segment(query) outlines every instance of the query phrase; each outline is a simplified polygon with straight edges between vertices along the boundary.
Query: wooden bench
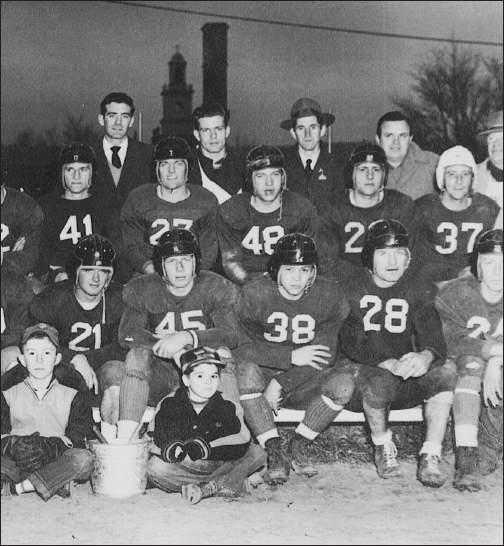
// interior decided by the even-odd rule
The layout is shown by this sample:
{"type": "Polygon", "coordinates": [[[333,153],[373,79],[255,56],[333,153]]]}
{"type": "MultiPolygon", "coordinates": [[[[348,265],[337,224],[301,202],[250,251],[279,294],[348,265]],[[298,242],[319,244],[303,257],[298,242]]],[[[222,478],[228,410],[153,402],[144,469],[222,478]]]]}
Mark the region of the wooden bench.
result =
{"type": "MultiPolygon", "coordinates": [[[[389,419],[390,422],[419,422],[423,421],[422,406],[418,406],[410,409],[400,410],[394,410],[390,412],[389,419]]],[[[278,414],[274,419],[276,423],[298,423],[302,421],[305,413],[303,410],[281,409],[278,414]]],[[[365,417],[363,413],[359,413],[343,410],[334,421],[336,423],[356,423],[365,422],[365,417]]],[[[155,408],[149,406],[145,411],[142,422],[150,422],[153,417],[155,408]]],[[[93,408],[93,416],[96,423],[100,422],[99,408],[93,408]]]]}

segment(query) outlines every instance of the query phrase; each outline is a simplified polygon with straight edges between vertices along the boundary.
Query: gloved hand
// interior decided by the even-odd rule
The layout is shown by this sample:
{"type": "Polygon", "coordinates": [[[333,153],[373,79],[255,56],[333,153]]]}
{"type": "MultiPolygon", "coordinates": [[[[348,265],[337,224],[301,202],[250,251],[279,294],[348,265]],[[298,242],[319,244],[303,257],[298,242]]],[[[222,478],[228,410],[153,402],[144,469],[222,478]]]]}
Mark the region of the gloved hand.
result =
{"type": "Polygon", "coordinates": [[[210,452],[210,447],[206,441],[202,438],[194,438],[185,442],[184,447],[185,451],[192,461],[200,460],[201,459],[205,460],[209,458],[210,452]]]}
{"type": "Polygon", "coordinates": [[[14,460],[12,453],[13,448],[20,440],[24,438],[23,436],[11,435],[12,436],[7,436],[1,439],[1,455],[7,458],[14,460]]]}
{"type": "Polygon", "coordinates": [[[186,456],[186,452],[183,443],[179,441],[174,441],[162,448],[161,453],[162,458],[167,462],[173,463],[177,462],[181,462],[186,456]]]}
{"type": "Polygon", "coordinates": [[[38,470],[44,466],[56,460],[68,449],[62,439],[57,437],[43,437],[37,432],[29,436],[24,437],[16,443],[13,449],[13,458],[18,466],[23,472],[32,473],[38,470]]]}

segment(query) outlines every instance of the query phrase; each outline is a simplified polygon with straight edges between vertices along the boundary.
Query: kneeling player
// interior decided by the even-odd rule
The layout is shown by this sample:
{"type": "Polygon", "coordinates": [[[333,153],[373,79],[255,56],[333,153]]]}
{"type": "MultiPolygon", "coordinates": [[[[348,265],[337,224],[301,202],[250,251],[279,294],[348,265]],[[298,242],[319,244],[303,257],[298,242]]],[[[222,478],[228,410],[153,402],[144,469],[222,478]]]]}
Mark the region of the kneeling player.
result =
{"type": "Polygon", "coordinates": [[[335,418],[349,398],[346,382],[339,379],[339,371],[329,367],[335,358],[338,329],[348,312],[348,304],[339,285],[335,281],[317,277],[318,256],[314,241],[306,235],[295,233],[281,237],[267,265],[271,278],[263,277],[243,286],[238,312],[239,320],[245,336],[237,352],[238,368],[238,382],[246,421],[259,442],[268,452],[268,468],[264,480],[270,484],[281,484],[287,480],[291,463],[297,472],[309,476],[318,474],[312,462],[304,456],[305,444],[314,440],[335,418]],[[297,428],[288,453],[283,452],[271,409],[276,412],[280,405],[286,408],[306,410],[305,418],[297,428]]]}
{"type": "Polygon", "coordinates": [[[408,268],[410,261],[409,239],[406,228],[397,220],[380,220],[370,225],[366,234],[362,256],[364,266],[350,282],[346,294],[350,303],[350,313],[341,327],[339,337],[341,350],[347,358],[337,366],[355,380],[355,392],[346,408],[352,411],[364,411],[370,427],[375,449],[375,462],[380,476],[385,479],[398,476],[400,472],[396,458],[397,452],[388,423],[389,410],[412,408],[425,401],[426,438],[421,450],[418,478],[426,486],[441,487],[446,479],[439,469],[442,443],[452,403],[456,374],[454,363],[449,360],[445,362],[446,350],[440,319],[434,305],[435,289],[431,283],[415,275],[408,268]]]}
{"type": "Polygon", "coordinates": [[[440,313],[449,354],[458,361],[459,375],[455,389],[454,406],[455,436],[457,447],[456,471],[454,485],[459,490],[476,491],[480,490],[480,473],[488,474],[495,470],[502,460],[503,447],[502,426],[503,408],[502,404],[503,327],[502,301],[503,289],[503,234],[502,230],[493,230],[483,233],[474,247],[472,269],[473,275],[456,279],[442,287],[436,299],[436,306],[440,313]],[[486,407],[481,408],[481,389],[486,407]],[[478,416],[481,420],[478,434],[478,416]],[[478,462],[478,439],[480,456],[478,462]]]}

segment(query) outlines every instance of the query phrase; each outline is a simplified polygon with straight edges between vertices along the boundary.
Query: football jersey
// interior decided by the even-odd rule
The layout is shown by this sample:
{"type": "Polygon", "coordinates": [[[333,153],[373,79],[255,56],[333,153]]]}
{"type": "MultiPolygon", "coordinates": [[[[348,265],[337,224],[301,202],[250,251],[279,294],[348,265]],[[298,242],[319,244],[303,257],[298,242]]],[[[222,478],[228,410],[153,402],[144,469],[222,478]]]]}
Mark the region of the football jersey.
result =
{"type": "Polygon", "coordinates": [[[200,186],[190,185],[190,196],[185,200],[175,203],[171,203],[160,198],[157,193],[159,185],[147,184],[131,191],[121,211],[121,222],[126,256],[135,271],[142,273],[144,265],[153,260],[155,247],[163,234],[172,228],[190,229],[198,239],[202,253],[202,269],[210,269],[215,263],[218,248],[215,223],[218,209],[218,200],[210,191],[200,186]]]}
{"type": "Polygon", "coordinates": [[[493,228],[500,209],[496,202],[484,195],[474,192],[471,204],[466,210],[454,211],[448,209],[442,204],[440,196],[433,194],[422,196],[414,202],[416,219],[418,227],[419,250],[425,274],[435,282],[447,280],[457,277],[460,271],[469,265],[469,258],[473,250],[474,244],[479,234],[493,228]]]}
{"type": "Polygon", "coordinates": [[[199,345],[217,348],[222,345],[233,349],[238,344],[238,335],[236,323],[232,311],[237,301],[237,288],[234,284],[217,274],[202,270],[194,280],[194,285],[187,296],[179,297],[171,294],[164,280],[157,274],[145,275],[131,280],[124,288],[123,296],[125,309],[119,330],[119,342],[124,348],[139,347],[150,349],[160,340],[155,335],[160,336],[184,330],[192,331],[197,335],[199,345]]]}
{"type": "Polygon", "coordinates": [[[334,363],[339,329],[349,310],[348,303],[338,282],[318,276],[312,287],[297,301],[287,300],[279,291],[276,283],[268,277],[256,280],[243,286],[237,310],[238,320],[242,329],[242,339],[236,355],[243,362],[254,362],[260,366],[286,371],[291,368],[292,351],[307,345],[327,345],[332,356],[330,363],[334,363]]]}
{"type": "Polygon", "coordinates": [[[464,355],[474,355],[488,360],[491,348],[497,343],[503,343],[503,315],[502,300],[495,303],[490,303],[485,300],[481,293],[479,280],[472,275],[451,280],[442,287],[436,297],[436,306],[440,314],[449,355],[455,358],[464,355]]]}
{"type": "Polygon", "coordinates": [[[231,279],[236,282],[238,279],[233,278],[226,266],[229,260],[237,261],[247,273],[257,273],[267,271],[267,263],[278,240],[286,234],[299,232],[315,238],[317,233],[317,213],[310,201],[294,192],[285,191],[282,196],[282,203],[280,208],[273,212],[267,213],[259,212],[250,204],[251,194],[247,192],[235,196],[221,205],[217,219],[217,231],[220,249],[224,266],[231,279]]]}
{"type": "Polygon", "coordinates": [[[41,230],[44,218],[42,210],[35,200],[26,194],[7,187],[4,201],[1,207],[1,241],[4,264],[16,270],[25,275],[34,271],[39,255],[41,230]],[[13,251],[15,243],[21,237],[25,238],[24,248],[19,251],[13,251]]]}
{"type": "Polygon", "coordinates": [[[335,238],[339,241],[339,257],[348,261],[359,268],[362,264],[361,257],[366,231],[372,222],[382,219],[393,219],[402,222],[408,230],[410,237],[410,246],[414,260],[415,226],[412,213],[413,203],[412,199],[399,191],[390,189],[383,189],[383,201],[369,208],[358,207],[351,203],[349,193],[345,194],[338,202],[328,205],[323,212],[323,216],[331,227],[335,238]]]}
{"type": "Polygon", "coordinates": [[[358,363],[375,366],[390,358],[398,359],[410,352],[420,352],[429,348],[437,357],[445,358],[446,350],[441,321],[434,304],[435,288],[428,280],[421,277],[409,268],[400,280],[392,286],[385,288],[377,287],[370,271],[362,267],[356,273],[354,278],[347,283],[346,295],[350,304],[350,313],[340,330],[339,338],[341,350],[346,357],[358,363]]]}
{"type": "Polygon", "coordinates": [[[44,225],[42,231],[42,249],[39,270],[40,274],[47,272],[49,266],[53,266],[65,268],[68,258],[74,247],[82,237],[92,234],[99,234],[109,239],[113,244],[118,245],[120,240],[119,209],[115,199],[107,194],[93,195],[81,200],[72,200],[66,199],[58,193],[54,192],[40,198],[39,202],[44,214],[44,225]]]}
{"type": "Polygon", "coordinates": [[[32,324],[42,322],[50,325],[58,330],[60,344],[64,362],[69,363],[75,355],[83,353],[91,366],[95,370],[109,360],[124,360],[126,352],[118,346],[118,332],[120,320],[124,309],[122,298],[122,286],[111,282],[103,297],[96,307],[87,311],[81,306],[74,293],[74,281],[66,280],[49,286],[34,298],[29,308],[30,317],[32,324]]]}
{"type": "Polygon", "coordinates": [[[34,296],[34,294],[24,275],[14,270],[2,266],[1,275],[1,283],[0,287],[1,293],[1,349],[10,346],[19,346],[22,333],[29,325],[28,307],[34,296]]]}

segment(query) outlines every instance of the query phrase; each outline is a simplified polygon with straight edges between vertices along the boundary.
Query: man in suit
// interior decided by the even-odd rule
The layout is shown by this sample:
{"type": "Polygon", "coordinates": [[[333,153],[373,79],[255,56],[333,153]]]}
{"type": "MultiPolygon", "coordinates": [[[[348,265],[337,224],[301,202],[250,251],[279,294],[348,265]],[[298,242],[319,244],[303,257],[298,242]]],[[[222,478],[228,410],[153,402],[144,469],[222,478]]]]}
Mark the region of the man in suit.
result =
{"type": "Polygon", "coordinates": [[[342,169],[338,169],[335,155],[329,153],[327,148],[321,141],[328,127],[336,120],[332,114],[322,112],[321,106],[315,101],[309,98],[301,98],[292,106],[290,118],[284,121],[280,125],[283,129],[289,131],[296,144],[287,150],[284,155],[288,189],[299,193],[310,200],[318,210],[328,200],[337,201],[344,187],[341,175],[342,169]]]}
{"type": "MultiPolygon", "coordinates": [[[[128,129],[133,126],[135,107],[132,98],[122,92],[114,92],[107,95],[101,103],[98,121],[104,129],[103,139],[94,146],[97,163],[97,171],[93,186],[93,194],[107,193],[115,196],[119,206],[119,211],[124,204],[130,191],[151,181],[151,176],[150,172],[153,147],[128,137],[128,129]]],[[[118,258],[118,265],[116,275],[116,282],[126,283],[132,275],[132,271],[124,257],[122,242],[116,241],[116,247],[118,258]]]]}
{"type": "Polygon", "coordinates": [[[150,182],[150,162],[153,150],[152,146],[132,139],[128,135],[128,129],[133,126],[135,107],[132,98],[121,92],[114,92],[106,96],[101,103],[98,121],[104,129],[103,140],[95,146],[98,164],[97,175],[94,185],[94,192],[106,192],[114,194],[121,207],[131,190],[137,187],[150,182]]]}

